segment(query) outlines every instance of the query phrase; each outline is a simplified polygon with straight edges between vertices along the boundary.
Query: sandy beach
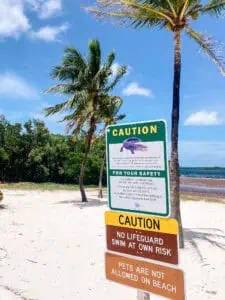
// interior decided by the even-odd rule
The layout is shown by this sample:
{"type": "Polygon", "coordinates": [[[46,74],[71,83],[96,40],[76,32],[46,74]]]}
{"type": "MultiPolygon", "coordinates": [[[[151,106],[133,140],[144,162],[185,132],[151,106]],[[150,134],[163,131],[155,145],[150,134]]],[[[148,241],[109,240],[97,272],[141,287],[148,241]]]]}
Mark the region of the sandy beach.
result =
{"type": "MultiPolygon", "coordinates": [[[[62,191],[52,192],[5,190],[4,205],[0,211],[0,300],[7,300],[59,300],[63,299],[70,300],[113,300],[136,299],[136,290],[106,281],[104,271],[105,234],[104,217],[104,211],[108,208],[106,199],[99,201],[96,197],[96,190],[88,193],[90,203],[84,204],[79,202],[79,192],[62,191]]],[[[225,278],[225,205],[218,203],[183,201],[182,210],[186,248],[181,251],[180,259],[181,267],[185,272],[187,300],[207,299],[224,300],[225,296],[224,282],[225,278]]],[[[151,300],[164,299],[152,295],[151,300]]]]}

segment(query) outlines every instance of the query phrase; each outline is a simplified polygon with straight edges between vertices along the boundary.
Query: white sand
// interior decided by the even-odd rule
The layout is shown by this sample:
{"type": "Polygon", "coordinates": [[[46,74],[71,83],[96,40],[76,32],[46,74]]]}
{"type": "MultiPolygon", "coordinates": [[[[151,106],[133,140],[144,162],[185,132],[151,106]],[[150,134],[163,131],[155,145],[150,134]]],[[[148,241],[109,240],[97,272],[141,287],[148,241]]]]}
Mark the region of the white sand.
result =
{"type": "MultiPolygon", "coordinates": [[[[6,204],[8,208],[0,211],[0,300],[7,300],[101,300],[136,300],[136,290],[106,281],[104,275],[105,230],[104,221],[104,212],[107,208],[106,202],[92,200],[86,205],[82,205],[74,199],[79,200],[79,192],[39,192],[5,191],[5,198],[2,204],[6,204]]],[[[187,299],[194,300],[205,299],[225,300],[225,205],[201,202],[183,202],[182,207],[183,221],[185,230],[186,242],[186,249],[181,251],[180,257],[181,267],[185,270],[187,299]]],[[[96,193],[90,191],[89,198],[95,199],[96,193]]],[[[164,299],[152,295],[151,300],[164,299]]]]}

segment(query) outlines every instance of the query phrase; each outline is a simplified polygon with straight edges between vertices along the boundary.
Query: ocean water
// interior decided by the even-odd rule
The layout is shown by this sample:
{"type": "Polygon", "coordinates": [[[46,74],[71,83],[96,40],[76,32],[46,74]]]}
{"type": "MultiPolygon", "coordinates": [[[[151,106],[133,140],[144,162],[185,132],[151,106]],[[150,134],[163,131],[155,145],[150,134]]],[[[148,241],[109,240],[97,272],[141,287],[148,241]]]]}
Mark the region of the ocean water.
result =
{"type": "Polygon", "coordinates": [[[181,168],[180,172],[181,174],[181,176],[190,177],[206,178],[225,179],[225,168],[181,168]]]}

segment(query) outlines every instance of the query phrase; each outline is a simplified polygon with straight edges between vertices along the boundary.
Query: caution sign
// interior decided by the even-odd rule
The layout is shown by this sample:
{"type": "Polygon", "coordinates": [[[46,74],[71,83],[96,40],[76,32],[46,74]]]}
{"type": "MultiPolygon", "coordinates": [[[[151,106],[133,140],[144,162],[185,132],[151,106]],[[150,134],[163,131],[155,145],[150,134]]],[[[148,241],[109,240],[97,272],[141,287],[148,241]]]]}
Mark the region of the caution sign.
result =
{"type": "Polygon", "coordinates": [[[176,220],[170,219],[160,219],[152,217],[152,218],[141,215],[111,212],[106,212],[105,214],[107,249],[112,251],[150,259],[177,265],[178,263],[178,225],[176,220]]]}
{"type": "Polygon", "coordinates": [[[165,121],[148,121],[146,122],[133,123],[118,125],[114,125],[107,127],[107,159],[108,189],[109,205],[112,210],[126,211],[144,213],[157,216],[168,217],[170,212],[168,167],[167,160],[167,148],[166,125],[165,121]]]}
{"type": "Polygon", "coordinates": [[[129,286],[144,291],[153,293],[157,295],[163,296],[173,300],[185,300],[184,287],[184,276],[181,270],[160,265],[150,263],[108,253],[107,252],[105,257],[106,261],[106,278],[109,280],[129,286]]]}
{"type": "Polygon", "coordinates": [[[174,219],[169,219],[157,218],[153,216],[149,216],[137,214],[133,214],[124,212],[120,212],[109,211],[105,212],[105,224],[107,225],[118,226],[135,229],[146,230],[157,232],[173,234],[178,235],[179,232],[178,225],[177,221],[174,219]]]}

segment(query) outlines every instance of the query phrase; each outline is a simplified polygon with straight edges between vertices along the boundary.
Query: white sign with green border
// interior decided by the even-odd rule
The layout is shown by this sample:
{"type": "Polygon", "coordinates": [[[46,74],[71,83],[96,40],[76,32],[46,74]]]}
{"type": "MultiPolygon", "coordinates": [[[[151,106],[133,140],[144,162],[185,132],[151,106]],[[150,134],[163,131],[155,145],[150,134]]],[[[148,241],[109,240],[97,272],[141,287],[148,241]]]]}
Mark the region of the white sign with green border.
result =
{"type": "Polygon", "coordinates": [[[142,213],[165,217],[169,217],[170,213],[169,186],[169,174],[168,174],[166,122],[162,120],[157,121],[150,121],[126,124],[114,125],[107,127],[107,161],[108,183],[108,187],[109,207],[113,210],[142,213]]]}

